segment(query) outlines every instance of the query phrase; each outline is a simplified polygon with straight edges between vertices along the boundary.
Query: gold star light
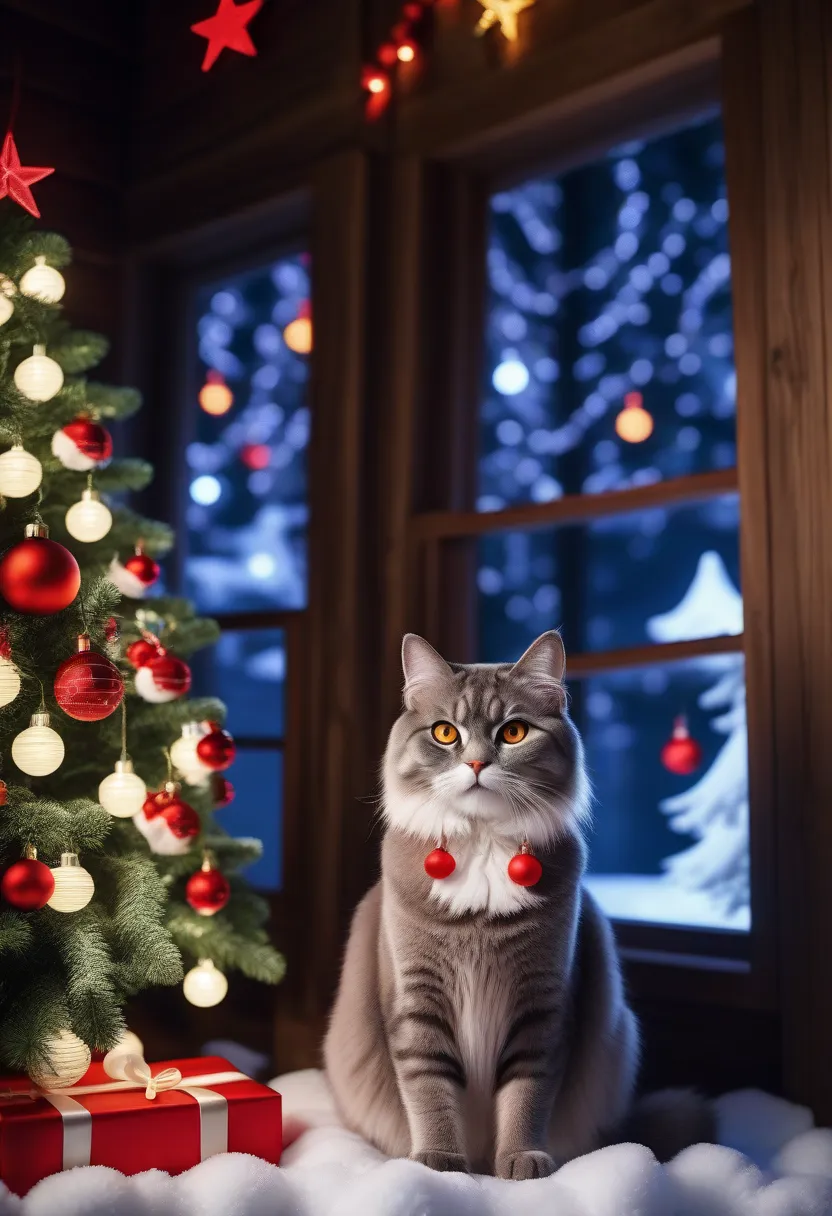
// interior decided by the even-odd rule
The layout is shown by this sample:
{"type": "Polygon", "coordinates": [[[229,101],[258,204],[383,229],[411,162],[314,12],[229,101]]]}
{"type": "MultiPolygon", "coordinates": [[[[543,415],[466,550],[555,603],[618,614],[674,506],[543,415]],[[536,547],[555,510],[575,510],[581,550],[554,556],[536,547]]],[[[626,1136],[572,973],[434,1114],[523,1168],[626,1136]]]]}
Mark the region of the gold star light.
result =
{"type": "Polygon", "coordinates": [[[520,12],[532,6],[537,0],[478,0],[485,10],[476,27],[475,33],[481,35],[498,23],[505,38],[510,41],[516,40],[518,36],[517,17],[520,12]]]}

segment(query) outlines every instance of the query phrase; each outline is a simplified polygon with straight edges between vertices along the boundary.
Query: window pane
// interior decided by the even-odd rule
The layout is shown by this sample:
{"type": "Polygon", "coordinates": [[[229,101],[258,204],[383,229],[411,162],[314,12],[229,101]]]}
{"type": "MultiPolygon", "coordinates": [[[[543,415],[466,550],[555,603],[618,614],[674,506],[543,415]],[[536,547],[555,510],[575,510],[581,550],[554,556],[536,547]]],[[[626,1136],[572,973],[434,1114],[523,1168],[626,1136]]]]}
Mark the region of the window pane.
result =
{"type": "Polygon", "coordinates": [[[252,836],[263,843],[263,857],[245,870],[246,876],[254,886],[263,890],[279,890],[282,884],[282,851],[283,757],[280,751],[239,749],[233,766],[228,775],[235,789],[235,797],[231,804],[218,813],[216,817],[221,826],[235,837],[252,836]]]}
{"type": "MultiPolygon", "coordinates": [[[[188,477],[186,591],[202,610],[214,612],[269,608],[302,608],[306,601],[307,446],[311,427],[307,400],[308,358],[287,346],[286,327],[300,316],[302,323],[309,300],[308,256],[288,257],[246,274],[219,281],[200,291],[196,297],[198,356],[195,378],[198,399],[186,403],[194,426],[187,450],[188,477]]],[[[289,339],[297,347],[297,337],[289,330],[289,339]]]]}
{"type": "Polygon", "coordinates": [[[657,508],[594,520],[588,523],[534,531],[486,535],[479,543],[477,580],[481,660],[493,662],[514,660],[545,629],[562,628],[568,652],[586,652],[742,632],[742,605],[739,593],[738,497],[725,496],[691,506],[657,508]]]}
{"type": "Polygon", "coordinates": [[[227,726],[233,735],[242,738],[278,738],[283,736],[285,716],[286,639],[284,631],[279,629],[241,631],[224,631],[215,647],[197,653],[192,660],[194,695],[218,696],[228,708],[227,726]]]}
{"type": "Polygon", "coordinates": [[[481,418],[478,507],[493,511],[511,503],[548,501],[566,493],[594,493],[735,465],[735,383],[723,136],[719,118],[712,118],[664,137],[619,147],[602,159],[557,177],[540,178],[493,196],[490,211],[488,319],[481,418]],[[651,435],[640,442],[624,442],[616,432],[616,417],[635,392],[655,424],[651,435]]]}
{"type": "Polygon", "coordinates": [[[668,666],[616,672],[577,681],[572,685],[573,711],[585,741],[588,767],[596,796],[588,885],[608,914],[621,919],[739,930],[750,928],[747,751],[743,656],[721,655],[668,666]],[[659,756],[679,713],[685,713],[691,735],[702,747],[702,761],[689,776],[675,775],[664,767],[659,756]]]}

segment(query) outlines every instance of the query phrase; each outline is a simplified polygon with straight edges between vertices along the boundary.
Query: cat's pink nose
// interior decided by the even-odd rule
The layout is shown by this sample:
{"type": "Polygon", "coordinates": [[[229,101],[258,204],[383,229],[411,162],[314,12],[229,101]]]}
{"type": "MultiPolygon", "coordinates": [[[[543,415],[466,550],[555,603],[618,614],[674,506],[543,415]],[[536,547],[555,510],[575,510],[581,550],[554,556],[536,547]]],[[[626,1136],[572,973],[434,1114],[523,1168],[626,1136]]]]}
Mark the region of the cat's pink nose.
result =
{"type": "Polygon", "coordinates": [[[478,777],[482,769],[488,765],[488,761],[476,760],[478,761],[472,761],[466,762],[473,770],[476,776],[478,777]]]}

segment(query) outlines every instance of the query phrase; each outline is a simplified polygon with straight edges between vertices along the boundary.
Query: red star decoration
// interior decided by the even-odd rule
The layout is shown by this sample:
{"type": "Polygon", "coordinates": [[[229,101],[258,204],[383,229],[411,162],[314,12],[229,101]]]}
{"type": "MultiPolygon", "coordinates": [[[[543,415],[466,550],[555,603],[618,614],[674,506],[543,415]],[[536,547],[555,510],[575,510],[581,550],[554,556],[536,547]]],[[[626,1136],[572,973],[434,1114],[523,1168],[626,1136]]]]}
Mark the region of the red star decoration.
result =
{"type": "Polygon", "coordinates": [[[0,156],[0,198],[8,196],[15,202],[36,217],[40,217],[40,212],[29,187],[54,172],[54,167],[22,167],[12,132],[7,131],[0,156]]]}
{"type": "Polygon", "coordinates": [[[202,64],[202,72],[208,71],[216,61],[223,49],[227,48],[253,57],[257,52],[246,27],[262,6],[263,0],[248,0],[238,6],[233,0],[220,0],[218,9],[214,16],[191,26],[191,31],[209,40],[202,64]]]}

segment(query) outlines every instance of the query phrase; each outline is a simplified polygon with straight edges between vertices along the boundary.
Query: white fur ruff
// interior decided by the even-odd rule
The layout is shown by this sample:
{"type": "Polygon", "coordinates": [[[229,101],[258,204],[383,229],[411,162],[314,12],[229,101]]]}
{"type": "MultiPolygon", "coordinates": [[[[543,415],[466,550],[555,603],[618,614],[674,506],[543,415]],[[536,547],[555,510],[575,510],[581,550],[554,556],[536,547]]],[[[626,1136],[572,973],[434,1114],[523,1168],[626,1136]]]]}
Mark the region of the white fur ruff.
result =
{"type": "Polygon", "coordinates": [[[448,878],[433,881],[431,893],[432,898],[448,907],[454,915],[485,911],[490,916],[510,915],[520,909],[538,904],[541,898],[530,888],[525,888],[512,881],[508,874],[508,865],[512,857],[519,852],[520,842],[494,835],[486,826],[476,825],[467,837],[447,839],[446,846],[456,860],[456,868],[448,878]]]}

